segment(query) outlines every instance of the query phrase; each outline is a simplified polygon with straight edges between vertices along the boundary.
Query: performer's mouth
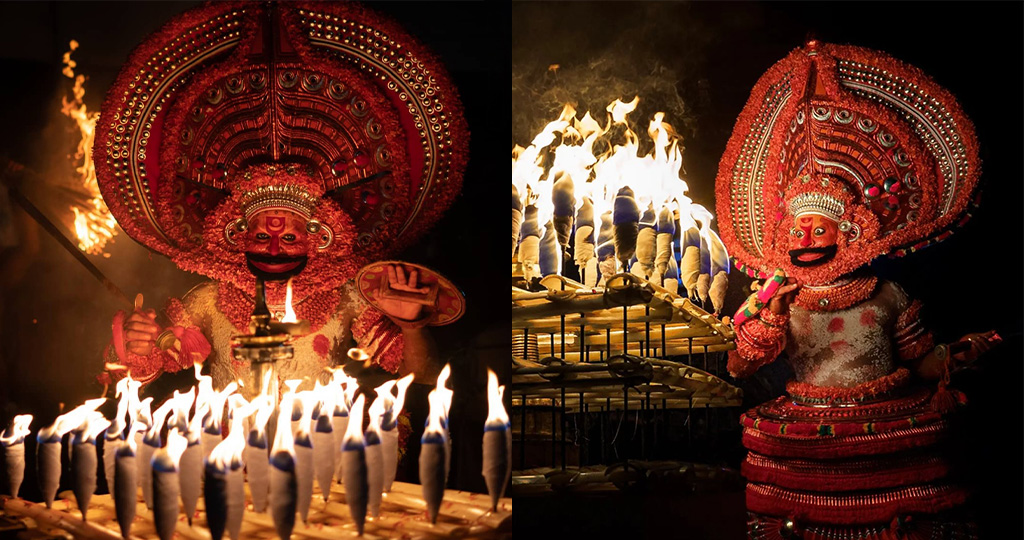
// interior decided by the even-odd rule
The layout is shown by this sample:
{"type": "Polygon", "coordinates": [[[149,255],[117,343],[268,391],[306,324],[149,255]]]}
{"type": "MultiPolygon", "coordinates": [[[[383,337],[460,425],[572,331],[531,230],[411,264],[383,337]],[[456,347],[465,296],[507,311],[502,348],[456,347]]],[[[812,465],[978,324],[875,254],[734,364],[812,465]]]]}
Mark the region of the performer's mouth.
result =
{"type": "Polygon", "coordinates": [[[837,245],[833,244],[829,246],[795,249],[789,251],[792,264],[799,267],[808,267],[823,264],[832,259],[837,254],[837,245]]]}
{"type": "Polygon", "coordinates": [[[308,260],[306,256],[288,257],[290,256],[272,256],[248,252],[246,254],[247,265],[250,271],[255,275],[269,281],[282,281],[299,274],[305,267],[308,260]]]}

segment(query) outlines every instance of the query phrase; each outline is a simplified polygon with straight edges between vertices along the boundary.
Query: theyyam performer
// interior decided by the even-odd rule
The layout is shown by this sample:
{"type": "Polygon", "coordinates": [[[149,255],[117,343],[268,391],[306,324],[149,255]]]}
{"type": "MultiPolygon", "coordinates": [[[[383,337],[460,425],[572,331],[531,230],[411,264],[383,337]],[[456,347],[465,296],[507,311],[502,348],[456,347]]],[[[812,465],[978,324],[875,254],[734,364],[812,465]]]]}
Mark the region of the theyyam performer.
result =
{"type": "MultiPolygon", "coordinates": [[[[300,2],[212,2],[178,16],[144,41],[130,56],[105,100],[97,128],[94,152],[101,193],[120,226],[135,240],[168,257],[181,268],[212,279],[168,304],[161,314],[142,306],[116,316],[103,380],[117,379],[130,369],[132,377],[147,384],[163,374],[206,364],[217,389],[239,379],[248,382],[249,366],[231,355],[231,336],[247,333],[258,277],[265,283],[268,307],[276,319],[284,316],[288,279],[292,282],[291,303],[298,318],[310,322],[310,332],[293,340],[295,357],[277,365],[279,380],[304,379],[302,389],[312,389],[313,381],[330,376],[324,369],[343,363],[350,348],[359,346],[379,372],[415,376],[415,382],[433,384],[441,367],[426,326],[445,323],[461,315],[463,298],[449,282],[419,265],[383,262],[418,239],[443,213],[460,189],[469,138],[457,94],[440,62],[396,24],[354,3],[300,2]]],[[[260,389],[250,383],[242,391],[251,395],[260,389]]]]}
{"type": "Polygon", "coordinates": [[[895,283],[877,279],[867,266],[876,256],[903,256],[946,238],[967,219],[976,195],[980,166],[973,126],[953,97],[918,69],[873,50],[810,41],[770,68],[759,80],[738,120],[719,168],[716,187],[722,237],[740,270],[766,281],[735,315],[737,350],[730,354],[728,368],[734,376],[743,377],[784,356],[796,374],[784,395],[743,414],[748,531],[752,538],[893,538],[900,534],[926,534],[974,536],[975,527],[957,511],[967,497],[964,490],[949,480],[949,464],[941,451],[950,413],[966,399],[948,386],[950,370],[971,361],[1001,340],[996,333],[970,334],[951,345],[936,344],[920,317],[922,306],[895,283]]]}

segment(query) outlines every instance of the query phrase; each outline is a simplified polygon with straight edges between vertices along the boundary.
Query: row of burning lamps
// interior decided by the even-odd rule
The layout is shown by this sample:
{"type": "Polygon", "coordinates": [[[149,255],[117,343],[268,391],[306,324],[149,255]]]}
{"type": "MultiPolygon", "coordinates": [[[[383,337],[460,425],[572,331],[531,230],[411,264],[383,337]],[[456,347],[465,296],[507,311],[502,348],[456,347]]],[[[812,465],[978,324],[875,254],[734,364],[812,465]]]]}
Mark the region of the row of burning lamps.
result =
{"type": "MultiPolygon", "coordinates": [[[[346,500],[358,532],[363,533],[367,513],[377,518],[384,493],[390,492],[396,473],[398,454],[398,420],[412,376],[382,383],[368,407],[363,393],[356,397],[357,382],[337,369],[330,383],[308,391],[295,392],[301,380],[288,381],[278,409],[267,391],[269,377],[264,380],[264,392],[250,403],[239,392],[235,382],[218,392],[196,364],[197,385],[185,393],[176,392],[154,411],[151,398],[139,400],[140,383],[128,377],[117,383],[118,406],[114,420],[107,420],[98,410],[106,398],[91,399],[37,432],[37,468],[40,487],[48,508],[52,506],[60,482],[62,438],[71,432],[71,465],[74,492],[83,520],[96,487],[97,437],[104,435],[103,465],[114,498],[116,515],[123,536],[128,539],[135,514],[139,486],[147,507],[151,509],[159,538],[172,539],[179,513],[179,497],[190,526],[200,493],[204,493],[208,525],[214,539],[239,536],[244,509],[243,466],[246,470],[255,512],[269,511],[280,538],[289,538],[298,514],[306,522],[312,499],[314,477],[326,503],[335,479],[344,484],[346,500]],[[279,411],[291,411],[277,416],[276,426],[271,417],[279,411]],[[368,412],[369,423],[363,426],[364,410],[368,412]],[[227,436],[222,438],[222,426],[228,424],[227,436]],[[167,438],[161,437],[167,423],[167,438]]],[[[428,397],[430,408],[419,455],[420,477],[429,520],[436,524],[450,465],[448,415],[453,393],[445,387],[450,371],[446,365],[428,397]]],[[[495,373],[488,371],[489,410],[483,441],[483,472],[494,510],[507,485],[511,469],[509,419],[502,402],[504,386],[499,386],[495,373]]],[[[25,474],[24,438],[30,434],[31,415],[19,415],[2,437],[10,494],[17,496],[25,474]]]]}
{"type": "Polygon", "coordinates": [[[558,119],[546,125],[528,147],[515,146],[512,157],[512,255],[522,264],[525,280],[562,273],[571,236],[574,243],[574,261],[585,286],[601,286],[606,277],[626,270],[677,293],[681,282],[689,297],[712,303],[716,312],[720,312],[727,287],[729,256],[719,236],[711,229],[712,213],[686,196],[687,184],[681,179],[682,153],[678,137],[659,111],[650,123],[648,131],[654,150],[642,156],[639,139],[626,122],[628,115],[636,109],[639,97],[630,102],[615,101],[607,107],[608,119],[603,127],[588,113],[577,119],[575,108],[566,104],[558,119]],[[606,146],[610,149],[595,153],[595,146],[606,146]]]}

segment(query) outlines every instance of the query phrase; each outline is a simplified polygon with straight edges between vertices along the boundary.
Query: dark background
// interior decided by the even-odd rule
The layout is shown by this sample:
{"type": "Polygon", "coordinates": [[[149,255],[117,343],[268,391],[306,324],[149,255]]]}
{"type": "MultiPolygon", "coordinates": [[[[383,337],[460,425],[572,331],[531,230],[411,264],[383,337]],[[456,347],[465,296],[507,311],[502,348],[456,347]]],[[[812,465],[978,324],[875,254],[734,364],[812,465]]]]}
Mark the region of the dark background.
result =
{"type": "MultiPolygon", "coordinates": [[[[514,2],[512,46],[512,141],[524,145],[570,101],[581,111],[601,112],[614,99],[641,96],[641,106],[631,118],[644,129],[654,111],[662,110],[683,137],[685,175],[693,201],[714,209],[714,181],[719,161],[737,117],[760,75],[808,38],[878,49],[919,68],[955,95],[976,128],[983,165],[981,206],[969,224],[945,242],[903,259],[875,263],[879,275],[897,282],[926,305],[925,320],[940,341],[956,340],[965,333],[997,329],[1007,341],[983,359],[977,370],[956,375],[953,384],[967,392],[971,405],[953,433],[964,481],[976,489],[971,506],[986,537],[1020,537],[1022,503],[1021,368],[1022,218],[1024,213],[1021,172],[1022,126],[1022,22],[1022,3],[888,2],[806,2],[584,3],[514,2]]],[[[744,535],[743,508],[718,507],[699,501],[674,505],[663,497],[634,500],[624,496],[620,506],[608,508],[590,501],[562,499],[563,506],[517,504],[519,513],[542,512],[545,519],[516,520],[524,532],[553,528],[575,533],[645,535],[674,533],[689,538],[732,538],[744,535]]],[[[775,367],[753,382],[743,383],[750,407],[783,392],[786,370],[775,367]]],[[[737,309],[749,280],[733,272],[726,312],[737,309]]],[[[733,449],[720,455],[721,464],[737,467],[743,455],[737,432],[733,449]]]]}
{"type": "MultiPolygon", "coordinates": [[[[435,3],[389,2],[370,6],[394,18],[441,58],[460,92],[471,131],[470,159],[461,195],[435,228],[414,247],[396,257],[435,268],[461,287],[467,298],[467,314],[457,323],[433,330],[444,360],[453,363],[451,427],[454,447],[450,487],[483,491],[479,445],[486,411],[486,366],[507,378],[510,337],[507,331],[506,288],[494,286],[496,277],[504,275],[505,224],[488,218],[490,189],[504,173],[507,120],[494,117],[495,88],[503,102],[508,62],[508,26],[479,24],[489,18],[504,19],[497,8],[479,3],[435,3]]],[[[95,112],[131,49],[169,20],[197,2],[36,2],[0,3],[0,155],[27,166],[37,176],[22,189],[55,221],[67,228],[72,219],[70,210],[54,195],[60,185],[74,185],[74,165],[68,156],[75,152],[79,133],[71,121],[59,113],[61,96],[70,95],[71,81],[61,75],[61,58],[72,38],[81,45],[72,57],[78,64],[75,72],[87,75],[85,104],[95,112]]],[[[14,224],[14,243],[0,244],[0,420],[5,426],[15,414],[34,413],[33,432],[50,423],[62,405],[73,407],[103,391],[93,378],[101,371],[103,347],[110,341],[110,318],[122,306],[44,231],[35,225],[19,208],[0,198],[0,223],[14,224]]],[[[152,254],[121,232],[108,247],[110,258],[88,257],[130,296],[142,291],[149,307],[160,307],[170,296],[179,297],[205,278],[180,271],[163,256],[152,254]]],[[[427,392],[410,395],[408,407],[422,413],[413,417],[413,426],[422,426],[427,392]]],[[[38,501],[31,457],[22,495],[38,501]]],[[[27,452],[34,452],[34,437],[29,438],[27,452]]],[[[411,446],[410,453],[414,459],[419,451],[411,446]]],[[[407,471],[415,482],[415,469],[407,471]]]]}

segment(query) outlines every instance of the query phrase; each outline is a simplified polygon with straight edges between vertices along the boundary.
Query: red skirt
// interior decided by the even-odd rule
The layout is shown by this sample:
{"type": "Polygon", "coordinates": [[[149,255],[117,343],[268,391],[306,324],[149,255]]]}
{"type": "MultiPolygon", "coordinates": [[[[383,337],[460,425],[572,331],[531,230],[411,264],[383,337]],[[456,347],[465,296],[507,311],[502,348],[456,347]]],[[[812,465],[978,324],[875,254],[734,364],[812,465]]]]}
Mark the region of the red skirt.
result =
{"type": "MultiPolygon", "coordinates": [[[[896,525],[913,523],[907,516],[918,516],[917,526],[936,522],[929,519],[953,509],[966,500],[965,490],[947,481],[950,467],[940,448],[949,431],[947,416],[932,409],[933,390],[909,387],[906,370],[852,389],[826,389],[791,383],[788,394],[749,410],[741,419],[744,427],[743,444],[749,451],[741,470],[748,481],[746,499],[751,518],[751,537],[773,537],[754,535],[754,529],[780,531],[779,527],[804,527],[804,538],[814,526],[838,527],[851,532],[850,538],[888,538],[867,532],[874,529],[891,531],[896,525]]],[[[964,402],[962,395],[954,394],[960,404],[964,402]]]]}

